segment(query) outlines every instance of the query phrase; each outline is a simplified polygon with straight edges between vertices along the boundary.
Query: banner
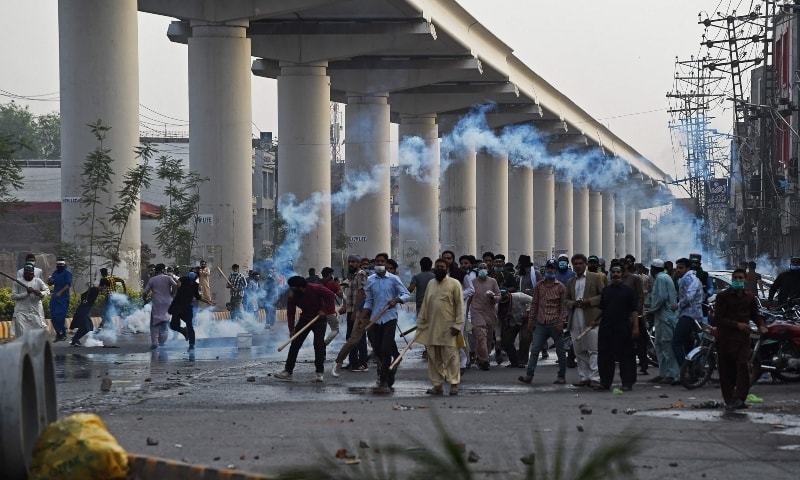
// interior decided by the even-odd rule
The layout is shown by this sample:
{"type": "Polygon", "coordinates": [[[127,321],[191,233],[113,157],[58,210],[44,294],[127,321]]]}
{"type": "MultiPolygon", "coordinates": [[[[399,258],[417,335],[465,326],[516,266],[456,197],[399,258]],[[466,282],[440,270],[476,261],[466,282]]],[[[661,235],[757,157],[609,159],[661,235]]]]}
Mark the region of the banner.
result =
{"type": "Polygon", "coordinates": [[[712,179],[708,181],[707,188],[707,205],[712,206],[727,205],[729,201],[728,184],[728,179],[712,179]]]}

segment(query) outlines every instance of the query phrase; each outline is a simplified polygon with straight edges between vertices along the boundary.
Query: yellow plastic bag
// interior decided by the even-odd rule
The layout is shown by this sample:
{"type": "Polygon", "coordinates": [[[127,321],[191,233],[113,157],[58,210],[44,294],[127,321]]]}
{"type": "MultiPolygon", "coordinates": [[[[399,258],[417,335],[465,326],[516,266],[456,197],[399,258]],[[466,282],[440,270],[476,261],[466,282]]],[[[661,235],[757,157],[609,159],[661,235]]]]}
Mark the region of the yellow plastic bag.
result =
{"type": "Polygon", "coordinates": [[[50,424],[40,436],[35,444],[30,474],[30,480],[60,479],[65,480],[115,479],[125,479],[128,471],[128,459],[125,451],[108,431],[101,419],[96,414],[74,414],[50,424]]]}

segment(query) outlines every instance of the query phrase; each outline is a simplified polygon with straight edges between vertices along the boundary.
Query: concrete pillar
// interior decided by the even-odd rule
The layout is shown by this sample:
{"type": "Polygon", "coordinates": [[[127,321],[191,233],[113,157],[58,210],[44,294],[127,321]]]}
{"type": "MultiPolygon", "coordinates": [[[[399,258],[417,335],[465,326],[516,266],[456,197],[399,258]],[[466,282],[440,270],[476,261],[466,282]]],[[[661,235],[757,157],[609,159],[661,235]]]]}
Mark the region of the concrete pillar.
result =
{"type": "Polygon", "coordinates": [[[440,195],[441,207],[441,215],[440,238],[442,250],[448,249],[456,252],[457,256],[463,254],[476,254],[478,248],[476,233],[477,226],[476,197],[476,152],[472,149],[466,148],[456,154],[456,158],[450,159],[452,163],[442,174],[442,179],[440,195]]]}
{"type": "Polygon", "coordinates": [[[350,239],[348,253],[373,258],[378,252],[391,252],[390,194],[390,112],[387,95],[375,96],[349,96],[345,110],[346,159],[345,170],[347,176],[368,174],[375,187],[375,191],[367,194],[347,206],[345,218],[346,231],[350,239]]]}
{"type": "Polygon", "coordinates": [[[614,193],[609,191],[602,191],[602,255],[606,262],[608,268],[611,259],[615,258],[615,202],[614,193]]]}
{"type": "Polygon", "coordinates": [[[617,230],[615,232],[615,257],[619,258],[623,257],[629,253],[626,249],[625,234],[626,230],[625,226],[626,220],[626,202],[621,198],[618,195],[615,200],[615,226],[617,230]]]}
{"type": "Polygon", "coordinates": [[[603,242],[603,197],[602,192],[591,190],[589,194],[589,254],[604,257],[603,242]]]}
{"type": "Polygon", "coordinates": [[[630,254],[634,255],[638,262],[642,260],[636,255],[635,226],[636,209],[629,205],[625,209],[625,242],[626,254],[630,254]]]}
{"type": "MultiPolygon", "coordinates": [[[[101,207],[100,220],[107,221],[106,208],[118,201],[116,193],[121,187],[124,173],[137,164],[133,148],[139,144],[138,112],[139,96],[137,0],[106,1],[102,0],[58,1],[61,135],[61,188],[62,192],[61,225],[61,241],[75,245],[89,255],[88,225],[77,220],[88,210],[80,204],[83,162],[88,154],[99,146],[87,125],[100,119],[104,125],[111,127],[103,143],[103,148],[109,149],[114,160],[112,181],[107,189],[109,193],[101,193],[101,207]]],[[[140,214],[137,206],[129,220],[122,239],[119,264],[115,269],[114,274],[125,279],[128,285],[135,286],[139,284],[140,252],[140,214]]],[[[96,258],[91,271],[75,272],[74,286],[76,291],[83,291],[89,281],[96,284],[98,263],[105,260],[97,257],[96,241],[92,252],[96,258]]]]}
{"type": "MultiPolygon", "coordinates": [[[[226,273],[232,264],[237,263],[244,272],[253,264],[251,82],[251,70],[250,39],[246,37],[246,23],[226,24],[211,24],[203,22],[192,22],[192,34],[188,42],[190,138],[190,169],[211,180],[200,187],[199,215],[210,220],[198,224],[197,246],[202,257],[206,257],[213,268],[220,266],[226,273]]],[[[218,279],[212,282],[213,293],[217,303],[228,297],[224,282],[218,279]]]]}
{"type": "Polygon", "coordinates": [[[559,181],[555,183],[555,250],[557,255],[561,254],[565,254],[571,257],[574,252],[573,233],[574,235],[573,219],[574,212],[573,197],[573,189],[572,182],[568,180],[566,181],[559,181]]]}
{"type": "Polygon", "coordinates": [[[537,169],[533,171],[534,197],[533,219],[534,231],[534,263],[541,265],[543,261],[552,257],[555,246],[555,185],[553,169],[547,167],[542,169],[537,169]]]}
{"type": "MultiPolygon", "coordinates": [[[[327,74],[327,63],[297,64],[282,62],[278,83],[278,126],[280,139],[278,143],[278,189],[279,199],[283,199],[285,194],[293,194],[298,202],[306,201],[313,193],[328,197],[331,191],[330,166],[331,159],[330,140],[330,80],[327,74]]],[[[308,268],[313,267],[318,271],[331,263],[331,213],[329,205],[325,203],[317,212],[318,220],[309,233],[301,236],[299,255],[294,264],[294,270],[304,276],[308,268]]]]}
{"type": "Polygon", "coordinates": [[[508,182],[508,202],[510,210],[508,235],[509,247],[507,261],[516,263],[519,255],[524,254],[531,256],[533,249],[533,172],[530,168],[510,166],[508,182]]]}
{"type": "Polygon", "coordinates": [[[590,254],[590,197],[589,190],[587,186],[576,185],[573,189],[573,216],[574,220],[573,243],[574,253],[582,253],[588,257],[590,254]]]}
{"type": "Polygon", "coordinates": [[[435,114],[415,116],[402,116],[399,128],[399,136],[401,143],[407,137],[420,137],[424,142],[426,147],[416,159],[419,163],[419,169],[410,169],[402,164],[399,180],[399,241],[400,263],[409,268],[417,268],[419,259],[425,255],[433,259],[439,254],[439,190],[439,155],[438,131],[435,114]]]}
{"type": "MultiPolygon", "coordinates": [[[[635,211],[634,224],[635,246],[635,255],[637,259],[641,262],[645,262],[645,259],[642,258],[643,253],[642,248],[642,229],[641,210],[637,209],[635,211]]],[[[647,259],[648,261],[653,259],[647,259]]],[[[647,266],[649,264],[644,264],[647,266]]]]}
{"type": "Polygon", "coordinates": [[[491,251],[496,254],[501,253],[507,256],[508,250],[509,200],[507,193],[508,189],[508,156],[504,154],[496,155],[483,152],[478,154],[477,167],[477,228],[478,248],[475,254],[479,255],[486,251],[491,251]]]}

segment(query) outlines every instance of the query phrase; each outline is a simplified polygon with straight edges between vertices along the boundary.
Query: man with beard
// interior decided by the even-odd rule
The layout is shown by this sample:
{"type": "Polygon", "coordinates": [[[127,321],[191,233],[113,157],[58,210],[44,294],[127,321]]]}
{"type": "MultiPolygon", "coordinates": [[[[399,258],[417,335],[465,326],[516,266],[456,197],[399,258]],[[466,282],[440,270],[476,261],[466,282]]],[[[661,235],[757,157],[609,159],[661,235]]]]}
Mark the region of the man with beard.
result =
{"type": "Polygon", "coordinates": [[[365,318],[360,314],[365,298],[365,288],[367,281],[367,274],[361,267],[361,259],[355,255],[349,255],[348,260],[348,270],[347,283],[343,285],[345,289],[345,303],[340,309],[339,313],[346,313],[347,317],[346,343],[342,346],[336,358],[334,367],[331,372],[334,377],[338,377],[345,358],[349,358],[349,363],[345,368],[355,372],[364,372],[368,371],[367,343],[365,332],[369,322],[369,317],[365,318]]]}
{"type": "Polygon", "coordinates": [[[287,283],[291,290],[287,306],[287,317],[290,337],[314,320],[314,324],[292,341],[286,361],[284,370],[273,375],[278,380],[291,380],[298,353],[309,333],[313,332],[314,336],[315,370],[315,382],[324,382],[324,373],[325,349],[324,337],[327,324],[326,319],[328,312],[335,309],[335,294],[322,284],[310,283],[301,276],[292,276],[287,283]],[[301,314],[296,326],[295,322],[296,310],[298,306],[301,310],[301,314]]]}
{"type": "Polygon", "coordinates": [[[587,268],[589,272],[594,273],[603,273],[600,269],[600,263],[599,258],[595,255],[589,255],[587,262],[587,268]]]}
{"type": "Polygon", "coordinates": [[[395,306],[409,300],[410,294],[399,278],[387,271],[386,266],[390,257],[385,253],[379,253],[375,259],[375,273],[368,278],[365,288],[365,295],[364,308],[362,314],[375,324],[368,329],[368,337],[378,361],[379,369],[378,373],[379,379],[376,393],[389,393],[394,382],[394,370],[389,369],[394,357],[398,352],[395,340],[395,333],[398,315],[395,306]]]}
{"type": "Polygon", "coordinates": [[[651,263],[651,274],[655,279],[649,295],[649,300],[646,311],[647,315],[652,315],[655,332],[655,348],[658,359],[659,375],[648,381],[652,383],[662,383],[671,384],[678,379],[679,371],[679,366],[672,348],[672,340],[676,323],[676,312],[673,308],[677,302],[677,294],[673,280],[665,270],[665,263],[660,259],[654,259],[651,263]]]}
{"type": "Polygon", "coordinates": [[[597,386],[600,379],[598,369],[598,334],[595,328],[599,322],[600,312],[599,306],[602,292],[605,286],[603,275],[586,271],[587,267],[586,257],[581,254],[575,254],[571,259],[576,276],[569,280],[567,285],[566,304],[567,309],[571,316],[569,323],[569,327],[576,357],[579,380],[574,386],[597,386]]]}
{"type": "MultiPolygon", "coordinates": [[[[623,270],[622,282],[636,292],[638,304],[637,309],[639,317],[639,331],[643,333],[647,331],[647,326],[644,311],[645,288],[641,276],[636,272],[635,256],[628,254],[621,262],[623,270]]],[[[646,354],[647,346],[646,335],[641,335],[635,341],[636,350],[639,360],[640,375],[647,375],[648,362],[646,354]]]]}
{"type": "Polygon", "coordinates": [[[15,337],[20,339],[26,331],[36,329],[46,329],[47,325],[45,321],[42,302],[42,298],[50,293],[49,289],[42,279],[35,277],[35,271],[33,264],[26,264],[23,268],[23,272],[22,277],[12,284],[12,298],[15,302],[13,317],[15,337]]]}
{"type": "Polygon", "coordinates": [[[432,395],[443,395],[443,382],[450,385],[450,395],[457,395],[460,381],[459,355],[458,350],[464,343],[462,332],[464,317],[461,285],[458,281],[447,276],[447,263],[442,259],[438,259],[435,263],[434,273],[435,279],[428,284],[417,321],[417,332],[416,341],[426,346],[428,353],[428,373],[433,387],[425,392],[432,395]]]}
{"type": "Polygon", "coordinates": [[[636,380],[636,362],[634,348],[634,341],[639,335],[638,308],[638,300],[635,291],[623,283],[623,267],[614,265],[611,269],[611,282],[602,292],[600,306],[602,313],[598,335],[598,364],[600,379],[600,385],[596,386],[595,390],[609,390],[612,384],[615,370],[615,363],[620,363],[620,374],[623,391],[630,391],[636,380]]]}
{"type": "Polygon", "coordinates": [[[464,277],[463,272],[459,269],[459,265],[455,260],[455,252],[448,250],[442,252],[441,258],[447,263],[448,269],[448,273],[450,277],[462,282],[464,277]]]}

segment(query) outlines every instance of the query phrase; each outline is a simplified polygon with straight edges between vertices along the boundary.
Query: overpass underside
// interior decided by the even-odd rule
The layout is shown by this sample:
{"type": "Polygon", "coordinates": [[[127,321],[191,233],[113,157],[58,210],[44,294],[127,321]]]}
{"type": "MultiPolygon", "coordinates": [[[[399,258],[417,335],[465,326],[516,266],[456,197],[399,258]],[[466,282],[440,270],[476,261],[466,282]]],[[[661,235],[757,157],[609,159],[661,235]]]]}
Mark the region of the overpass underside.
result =
{"type": "MultiPolygon", "coordinates": [[[[488,249],[514,258],[521,253],[544,259],[558,252],[595,254],[609,258],[630,253],[641,256],[640,211],[663,201],[665,174],[517,59],[511,50],[452,0],[116,0],[63,0],[59,3],[63,176],[64,197],[78,196],[81,162],[96,143],[83,126],[99,117],[112,126],[105,144],[114,151],[117,173],[135,164],[132,149],[138,139],[138,81],[137,10],[176,18],[166,33],[172,41],[188,44],[191,169],[212,180],[201,193],[200,213],[214,221],[198,225],[198,242],[215,265],[252,264],[251,171],[251,77],[255,75],[278,79],[278,188],[281,198],[292,195],[297,203],[315,200],[312,224],[302,224],[296,271],[331,264],[331,208],[345,208],[347,236],[360,239],[348,250],[364,257],[391,250],[390,201],[390,123],[399,123],[401,156],[398,261],[412,266],[422,256],[436,257],[442,248],[474,254],[488,249]],[[370,187],[343,195],[331,192],[330,101],[346,103],[346,176],[369,180],[370,187]],[[475,115],[477,105],[492,107],[475,115]]],[[[62,240],[80,243],[76,220],[82,211],[80,204],[64,204],[62,240]]],[[[139,228],[129,228],[123,243],[130,277],[137,277],[139,228]]]]}

